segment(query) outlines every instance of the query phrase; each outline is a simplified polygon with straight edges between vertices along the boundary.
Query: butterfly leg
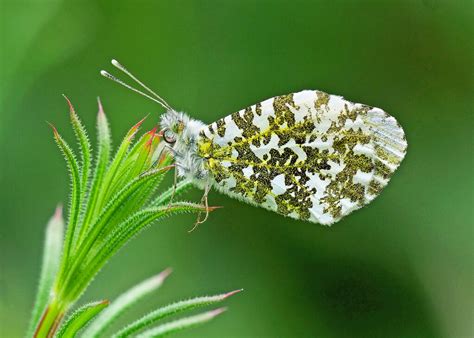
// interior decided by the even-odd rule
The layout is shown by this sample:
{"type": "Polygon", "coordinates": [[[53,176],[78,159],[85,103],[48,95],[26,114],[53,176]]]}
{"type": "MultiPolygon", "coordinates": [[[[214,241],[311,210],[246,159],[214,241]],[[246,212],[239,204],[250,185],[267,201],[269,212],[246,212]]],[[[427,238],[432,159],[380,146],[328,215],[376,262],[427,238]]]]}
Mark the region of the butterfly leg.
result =
{"type": "Polygon", "coordinates": [[[204,190],[204,193],[201,199],[201,203],[205,208],[205,216],[202,220],[201,217],[202,212],[198,213],[197,219],[192,229],[188,231],[189,233],[195,230],[199,224],[201,224],[205,222],[208,218],[209,214],[208,195],[210,189],[210,185],[211,184],[207,183],[204,190]]]}
{"type": "Polygon", "coordinates": [[[164,153],[165,147],[163,147],[158,154],[151,167],[153,168],[157,166],[164,160],[166,153],[165,155],[165,151],[164,153]]]}
{"type": "Polygon", "coordinates": [[[208,195],[209,191],[209,185],[207,185],[205,191],[205,192],[201,200],[201,204],[204,204],[206,212],[204,219],[200,221],[200,223],[204,223],[208,218],[209,214],[208,195]]]}

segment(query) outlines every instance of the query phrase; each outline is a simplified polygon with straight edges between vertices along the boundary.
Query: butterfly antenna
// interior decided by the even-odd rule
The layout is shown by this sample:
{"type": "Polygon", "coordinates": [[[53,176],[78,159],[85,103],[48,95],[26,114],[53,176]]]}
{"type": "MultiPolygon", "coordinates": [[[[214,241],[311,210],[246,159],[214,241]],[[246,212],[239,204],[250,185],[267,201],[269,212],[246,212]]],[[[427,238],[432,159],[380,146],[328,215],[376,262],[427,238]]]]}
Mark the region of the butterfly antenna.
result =
{"type": "Polygon", "coordinates": [[[152,90],[142,82],[129,71],[121,64],[116,60],[114,58],[111,62],[113,66],[120,70],[130,77],[132,79],[144,89],[150,93],[153,96],[163,103],[169,110],[173,110],[169,104],[160,96],[155,92],[152,90]]]}
{"type": "Polygon", "coordinates": [[[170,109],[164,103],[149,95],[131,86],[120,80],[106,71],[103,70],[99,73],[103,76],[137,93],[161,105],[161,106],[166,109],[170,109]]]}

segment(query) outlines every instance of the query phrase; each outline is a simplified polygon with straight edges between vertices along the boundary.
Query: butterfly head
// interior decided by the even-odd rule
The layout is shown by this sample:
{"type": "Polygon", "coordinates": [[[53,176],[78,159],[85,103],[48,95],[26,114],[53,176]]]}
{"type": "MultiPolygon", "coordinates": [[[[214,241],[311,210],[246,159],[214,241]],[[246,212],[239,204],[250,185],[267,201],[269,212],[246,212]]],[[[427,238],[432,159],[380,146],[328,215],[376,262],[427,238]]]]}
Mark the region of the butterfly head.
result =
{"type": "Polygon", "coordinates": [[[163,114],[160,123],[161,129],[161,133],[163,136],[164,141],[171,145],[173,145],[178,141],[182,140],[183,133],[185,129],[188,118],[184,113],[177,112],[173,110],[170,110],[163,114]]]}
{"type": "Polygon", "coordinates": [[[171,145],[175,144],[178,139],[180,139],[182,134],[185,127],[184,115],[183,113],[179,113],[173,110],[169,110],[162,116],[160,124],[161,128],[161,133],[163,136],[164,141],[171,145]]]}
{"type": "Polygon", "coordinates": [[[206,125],[202,122],[191,118],[184,113],[172,110],[168,110],[161,118],[160,124],[161,130],[160,134],[162,135],[164,140],[172,150],[172,154],[176,161],[179,177],[189,177],[195,180],[200,180],[208,174],[204,167],[204,159],[197,155],[197,142],[200,132],[206,125]]]}
{"type": "Polygon", "coordinates": [[[206,126],[203,122],[190,118],[184,113],[175,110],[160,96],[142,82],[116,60],[112,60],[112,65],[124,73],[140,86],[137,88],[128,84],[112,75],[104,70],[100,72],[103,76],[157,103],[162,107],[166,109],[166,113],[162,115],[160,124],[161,128],[160,134],[171,149],[177,165],[179,176],[188,176],[199,179],[205,176],[206,172],[204,168],[203,160],[197,153],[197,142],[200,131],[206,126]]]}
{"type": "Polygon", "coordinates": [[[184,113],[172,110],[168,110],[165,114],[162,115],[160,123],[162,133],[164,141],[173,146],[177,145],[179,148],[183,146],[193,146],[195,143],[200,131],[204,125],[202,122],[192,119],[184,113]]]}

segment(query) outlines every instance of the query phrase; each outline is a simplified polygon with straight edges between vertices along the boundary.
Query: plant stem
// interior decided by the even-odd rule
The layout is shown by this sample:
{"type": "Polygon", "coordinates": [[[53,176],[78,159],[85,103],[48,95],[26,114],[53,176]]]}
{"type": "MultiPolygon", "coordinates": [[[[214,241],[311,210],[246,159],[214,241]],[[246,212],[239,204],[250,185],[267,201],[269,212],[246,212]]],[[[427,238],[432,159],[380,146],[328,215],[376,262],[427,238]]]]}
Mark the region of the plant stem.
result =
{"type": "Polygon", "coordinates": [[[57,298],[53,298],[49,303],[45,309],[43,313],[36,329],[33,336],[35,338],[48,338],[53,337],[59,327],[59,325],[62,320],[64,315],[67,311],[70,305],[60,302],[57,298]]]}

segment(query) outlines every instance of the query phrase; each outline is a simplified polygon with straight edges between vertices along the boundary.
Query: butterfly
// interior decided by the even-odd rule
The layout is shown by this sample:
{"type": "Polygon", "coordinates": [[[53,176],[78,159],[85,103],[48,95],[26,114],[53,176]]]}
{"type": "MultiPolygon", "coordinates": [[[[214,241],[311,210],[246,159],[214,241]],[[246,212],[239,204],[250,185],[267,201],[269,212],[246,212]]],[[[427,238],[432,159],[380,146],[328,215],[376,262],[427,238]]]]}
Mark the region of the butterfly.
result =
{"type": "Polygon", "coordinates": [[[345,216],[369,203],[380,194],[403,159],[408,149],[404,131],[396,119],[381,109],[349,101],[340,96],[328,94],[318,90],[305,90],[295,93],[273,97],[222,118],[208,125],[181,112],[176,111],[159,96],[141,82],[115,59],[111,63],[128,75],[150,93],[149,95],[132,87],[104,71],[101,74],[161,104],[166,110],[160,121],[163,138],[173,153],[178,177],[190,179],[198,187],[204,190],[203,200],[207,201],[207,194],[211,188],[236,199],[296,219],[327,225],[331,225],[345,216]]]}

